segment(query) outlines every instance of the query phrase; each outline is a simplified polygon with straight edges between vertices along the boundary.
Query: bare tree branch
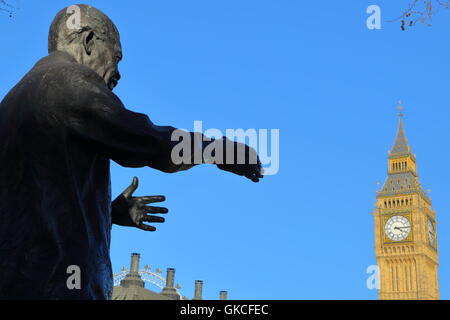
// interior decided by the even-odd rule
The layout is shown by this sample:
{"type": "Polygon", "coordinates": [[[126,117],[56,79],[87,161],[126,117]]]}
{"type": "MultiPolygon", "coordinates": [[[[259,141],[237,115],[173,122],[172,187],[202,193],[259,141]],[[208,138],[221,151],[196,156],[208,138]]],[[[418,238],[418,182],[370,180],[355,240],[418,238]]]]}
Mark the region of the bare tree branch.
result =
{"type": "Polygon", "coordinates": [[[5,13],[9,15],[9,17],[12,17],[13,14],[17,8],[14,6],[10,4],[8,0],[0,0],[0,12],[1,12],[5,13]]]}
{"type": "Polygon", "coordinates": [[[450,0],[412,0],[407,10],[403,12],[401,16],[389,22],[401,21],[401,28],[403,31],[410,27],[414,26],[419,22],[424,24],[428,26],[431,26],[434,15],[441,9],[450,9],[450,0]]]}

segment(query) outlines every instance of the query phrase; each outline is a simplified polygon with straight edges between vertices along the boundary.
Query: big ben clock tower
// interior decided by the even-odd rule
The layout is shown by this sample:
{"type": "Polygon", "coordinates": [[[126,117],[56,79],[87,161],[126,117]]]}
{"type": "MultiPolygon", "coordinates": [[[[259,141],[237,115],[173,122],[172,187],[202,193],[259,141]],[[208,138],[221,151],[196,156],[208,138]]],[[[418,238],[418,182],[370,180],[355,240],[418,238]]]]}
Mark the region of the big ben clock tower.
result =
{"type": "Polygon", "coordinates": [[[380,191],[377,191],[376,207],[373,213],[375,221],[375,245],[376,257],[379,269],[379,299],[391,299],[395,300],[406,299],[439,299],[438,272],[438,253],[436,227],[436,215],[432,208],[431,200],[424,191],[419,182],[415,155],[412,153],[404,132],[402,108],[399,104],[399,118],[398,131],[394,145],[388,156],[388,176],[380,191]]]}

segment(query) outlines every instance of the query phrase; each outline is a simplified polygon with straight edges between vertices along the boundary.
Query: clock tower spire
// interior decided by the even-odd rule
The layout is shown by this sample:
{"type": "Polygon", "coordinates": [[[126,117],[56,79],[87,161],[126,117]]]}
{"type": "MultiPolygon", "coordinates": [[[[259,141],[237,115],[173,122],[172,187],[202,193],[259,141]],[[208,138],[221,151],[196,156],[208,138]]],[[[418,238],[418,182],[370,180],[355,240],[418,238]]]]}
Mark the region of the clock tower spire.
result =
{"type": "Polygon", "coordinates": [[[388,176],[380,191],[377,191],[376,207],[373,213],[375,221],[375,245],[376,257],[379,268],[380,283],[379,294],[379,299],[439,299],[438,272],[438,255],[436,231],[436,215],[432,207],[431,200],[425,192],[419,182],[415,156],[412,152],[407,140],[403,124],[403,107],[399,102],[399,121],[396,139],[393,146],[388,155],[388,176]]]}

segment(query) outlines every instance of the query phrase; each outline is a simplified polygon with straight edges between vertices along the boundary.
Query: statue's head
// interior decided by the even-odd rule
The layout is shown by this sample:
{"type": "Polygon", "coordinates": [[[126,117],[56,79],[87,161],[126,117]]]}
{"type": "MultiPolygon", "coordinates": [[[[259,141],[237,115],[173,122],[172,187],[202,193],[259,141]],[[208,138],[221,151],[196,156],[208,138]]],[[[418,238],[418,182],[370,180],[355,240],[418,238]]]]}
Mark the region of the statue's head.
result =
{"type": "Polygon", "coordinates": [[[61,10],[55,17],[51,25],[49,35],[49,53],[57,51],[62,51],[67,53],[73,57],[78,63],[85,65],[97,72],[105,81],[108,86],[111,90],[116,86],[120,78],[120,74],[118,70],[118,64],[122,57],[122,52],[119,33],[113,22],[103,13],[99,10],[88,5],[74,5],[61,10]]]}

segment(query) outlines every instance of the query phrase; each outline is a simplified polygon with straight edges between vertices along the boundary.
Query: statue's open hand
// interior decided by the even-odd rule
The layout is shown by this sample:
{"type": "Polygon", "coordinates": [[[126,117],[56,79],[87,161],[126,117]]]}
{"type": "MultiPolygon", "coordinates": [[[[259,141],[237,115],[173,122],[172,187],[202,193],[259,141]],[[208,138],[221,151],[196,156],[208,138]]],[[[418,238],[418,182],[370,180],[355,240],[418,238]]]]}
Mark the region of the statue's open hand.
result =
{"type": "MultiPolygon", "coordinates": [[[[119,214],[113,214],[113,223],[123,226],[135,227],[147,231],[156,231],[156,228],[145,223],[162,223],[166,220],[161,217],[150,215],[148,214],[164,214],[168,213],[168,209],[163,207],[149,206],[147,204],[166,201],[164,196],[151,196],[133,197],[133,194],[138,187],[139,181],[137,177],[134,177],[131,185],[126,189],[123,192],[114,202],[119,201],[122,203],[121,207],[124,207],[119,214]]],[[[113,202],[113,213],[115,208],[113,202]]]]}
{"type": "Polygon", "coordinates": [[[228,140],[225,144],[224,151],[225,149],[225,155],[224,159],[223,164],[217,164],[217,167],[222,170],[226,171],[242,176],[244,176],[249,179],[256,183],[263,177],[263,170],[261,162],[254,148],[252,148],[244,144],[228,140]],[[230,151],[234,156],[233,163],[226,163],[227,154],[230,154],[230,151]]]}

